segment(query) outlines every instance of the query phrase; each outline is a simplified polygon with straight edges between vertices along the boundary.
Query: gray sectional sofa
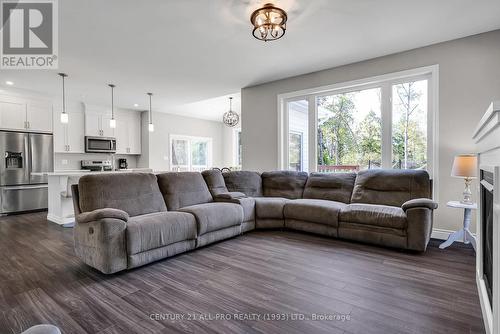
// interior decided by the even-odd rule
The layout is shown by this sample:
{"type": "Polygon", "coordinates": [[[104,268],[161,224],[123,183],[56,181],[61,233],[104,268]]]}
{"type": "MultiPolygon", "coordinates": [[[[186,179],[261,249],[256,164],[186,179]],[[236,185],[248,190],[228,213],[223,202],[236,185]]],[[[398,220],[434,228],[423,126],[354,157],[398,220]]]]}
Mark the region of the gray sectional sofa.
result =
{"type": "Polygon", "coordinates": [[[80,178],[79,184],[72,186],[76,221],[74,230],[75,252],[85,263],[107,274],[136,267],[200,247],[256,229],[283,228],[385,246],[424,252],[431,235],[433,210],[437,208],[437,203],[431,200],[431,187],[428,174],[424,171],[396,170],[370,170],[353,173],[328,174],[281,171],[259,173],[246,171],[222,173],[217,170],[209,170],[202,173],[190,172],[154,174],[144,173],[116,173],[87,175],[80,178]]]}

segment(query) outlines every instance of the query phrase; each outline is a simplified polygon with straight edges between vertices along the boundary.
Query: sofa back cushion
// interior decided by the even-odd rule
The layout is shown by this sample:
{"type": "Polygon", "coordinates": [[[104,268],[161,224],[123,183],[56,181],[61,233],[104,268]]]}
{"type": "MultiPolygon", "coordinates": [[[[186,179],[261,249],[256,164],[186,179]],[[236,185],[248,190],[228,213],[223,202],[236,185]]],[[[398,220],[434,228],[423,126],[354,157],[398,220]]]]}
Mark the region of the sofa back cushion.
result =
{"type": "Polygon", "coordinates": [[[303,198],[310,199],[317,199],[328,200],[346,203],[350,203],[352,193],[356,177],[356,173],[311,173],[307,180],[303,194],[303,198]]]}
{"type": "Polygon", "coordinates": [[[404,170],[387,169],[383,170],[368,170],[360,171],[357,175],[351,201],[353,203],[379,204],[399,207],[405,202],[411,199],[418,198],[430,198],[431,194],[431,190],[429,176],[427,172],[422,170],[404,170]]]}
{"type": "Polygon", "coordinates": [[[308,175],[306,172],[285,171],[275,171],[271,172],[266,172],[262,173],[263,196],[268,197],[281,197],[291,199],[297,199],[302,198],[305,185],[307,181],[308,175]]]}
{"type": "Polygon", "coordinates": [[[205,181],[212,196],[215,196],[222,193],[226,193],[229,191],[226,187],[224,179],[220,170],[216,169],[212,170],[206,170],[202,172],[202,175],[205,181]]]}
{"type": "Polygon", "coordinates": [[[162,195],[169,210],[177,210],[183,207],[210,202],[212,201],[212,197],[201,173],[197,172],[168,172],[157,175],[159,187],[162,195]]]}
{"type": "Polygon", "coordinates": [[[122,210],[126,212],[131,216],[135,216],[150,213],[168,211],[159,189],[156,176],[150,173],[111,173],[107,174],[99,174],[85,175],[80,178],[78,184],[79,206],[82,213],[104,208],[113,208],[122,210]]]}
{"type": "Polygon", "coordinates": [[[226,172],[222,173],[226,186],[229,192],[241,192],[250,197],[263,197],[262,186],[262,181],[260,173],[251,171],[233,171],[231,172],[226,172]]]}

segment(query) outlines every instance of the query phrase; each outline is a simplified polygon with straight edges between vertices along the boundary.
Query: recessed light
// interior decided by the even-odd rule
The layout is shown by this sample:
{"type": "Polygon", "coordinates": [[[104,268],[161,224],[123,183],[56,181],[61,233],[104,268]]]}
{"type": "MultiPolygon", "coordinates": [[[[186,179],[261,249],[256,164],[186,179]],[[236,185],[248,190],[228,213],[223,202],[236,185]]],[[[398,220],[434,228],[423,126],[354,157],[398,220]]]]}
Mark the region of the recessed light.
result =
{"type": "Polygon", "coordinates": [[[11,81],[7,81],[4,83],[11,86],[15,84],[11,81]]]}
{"type": "Polygon", "coordinates": [[[135,102],[134,107],[138,107],[140,105],[136,103],[135,102]]]}

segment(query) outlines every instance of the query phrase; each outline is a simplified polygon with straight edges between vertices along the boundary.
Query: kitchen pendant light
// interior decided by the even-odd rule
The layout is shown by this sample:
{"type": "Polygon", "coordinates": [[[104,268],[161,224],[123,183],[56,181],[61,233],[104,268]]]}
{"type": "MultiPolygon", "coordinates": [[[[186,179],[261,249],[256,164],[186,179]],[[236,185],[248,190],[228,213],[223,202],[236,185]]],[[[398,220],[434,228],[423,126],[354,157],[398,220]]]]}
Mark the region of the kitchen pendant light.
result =
{"type": "Polygon", "coordinates": [[[65,79],[68,75],[64,73],[58,73],[58,74],[62,79],[62,112],[60,115],[60,119],[61,123],[66,124],[69,122],[69,118],[67,113],[66,112],[65,90],[65,79]]]}
{"type": "Polygon", "coordinates": [[[149,132],[153,132],[154,130],[154,125],[152,119],[152,101],[151,103],[153,93],[147,93],[147,94],[149,97],[149,123],[148,128],[149,132]]]}
{"type": "Polygon", "coordinates": [[[108,84],[109,87],[111,87],[111,108],[112,116],[109,124],[110,128],[116,128],[116,121],[114,117],[114,91],[115,85],[113,84],[108,84]]]}
{"type": "Polygon", "coordinates": [[[236,112],[232,111],[232,101],[233,97],[229,97],[230,104],[230,108],[223,116],[223,123],[228,126],[231,127],[235,127],[239,122],[239,116],[236,112]]]}

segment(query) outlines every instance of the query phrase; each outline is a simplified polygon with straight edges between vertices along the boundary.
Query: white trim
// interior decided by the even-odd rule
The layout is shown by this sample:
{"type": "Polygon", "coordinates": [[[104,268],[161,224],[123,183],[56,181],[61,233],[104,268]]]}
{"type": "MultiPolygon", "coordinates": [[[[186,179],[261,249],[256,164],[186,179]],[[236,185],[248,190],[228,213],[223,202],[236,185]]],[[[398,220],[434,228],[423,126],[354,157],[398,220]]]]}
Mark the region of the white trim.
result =
{"type": "Polygon", "coordinates": [[[329,92],[330,91],[337,91],[341,89],[351,90],[360,86],[367,86],[385,81],[403,79],[406,77],[415,77],[421,75],[438,73],[439,68],[438,64],[424,67],[390,73],[346,82],[323,86],[279,94],[278,97],[278,102],[284,99],[291,99],[306,95],[316,95],[329,92]]]}

